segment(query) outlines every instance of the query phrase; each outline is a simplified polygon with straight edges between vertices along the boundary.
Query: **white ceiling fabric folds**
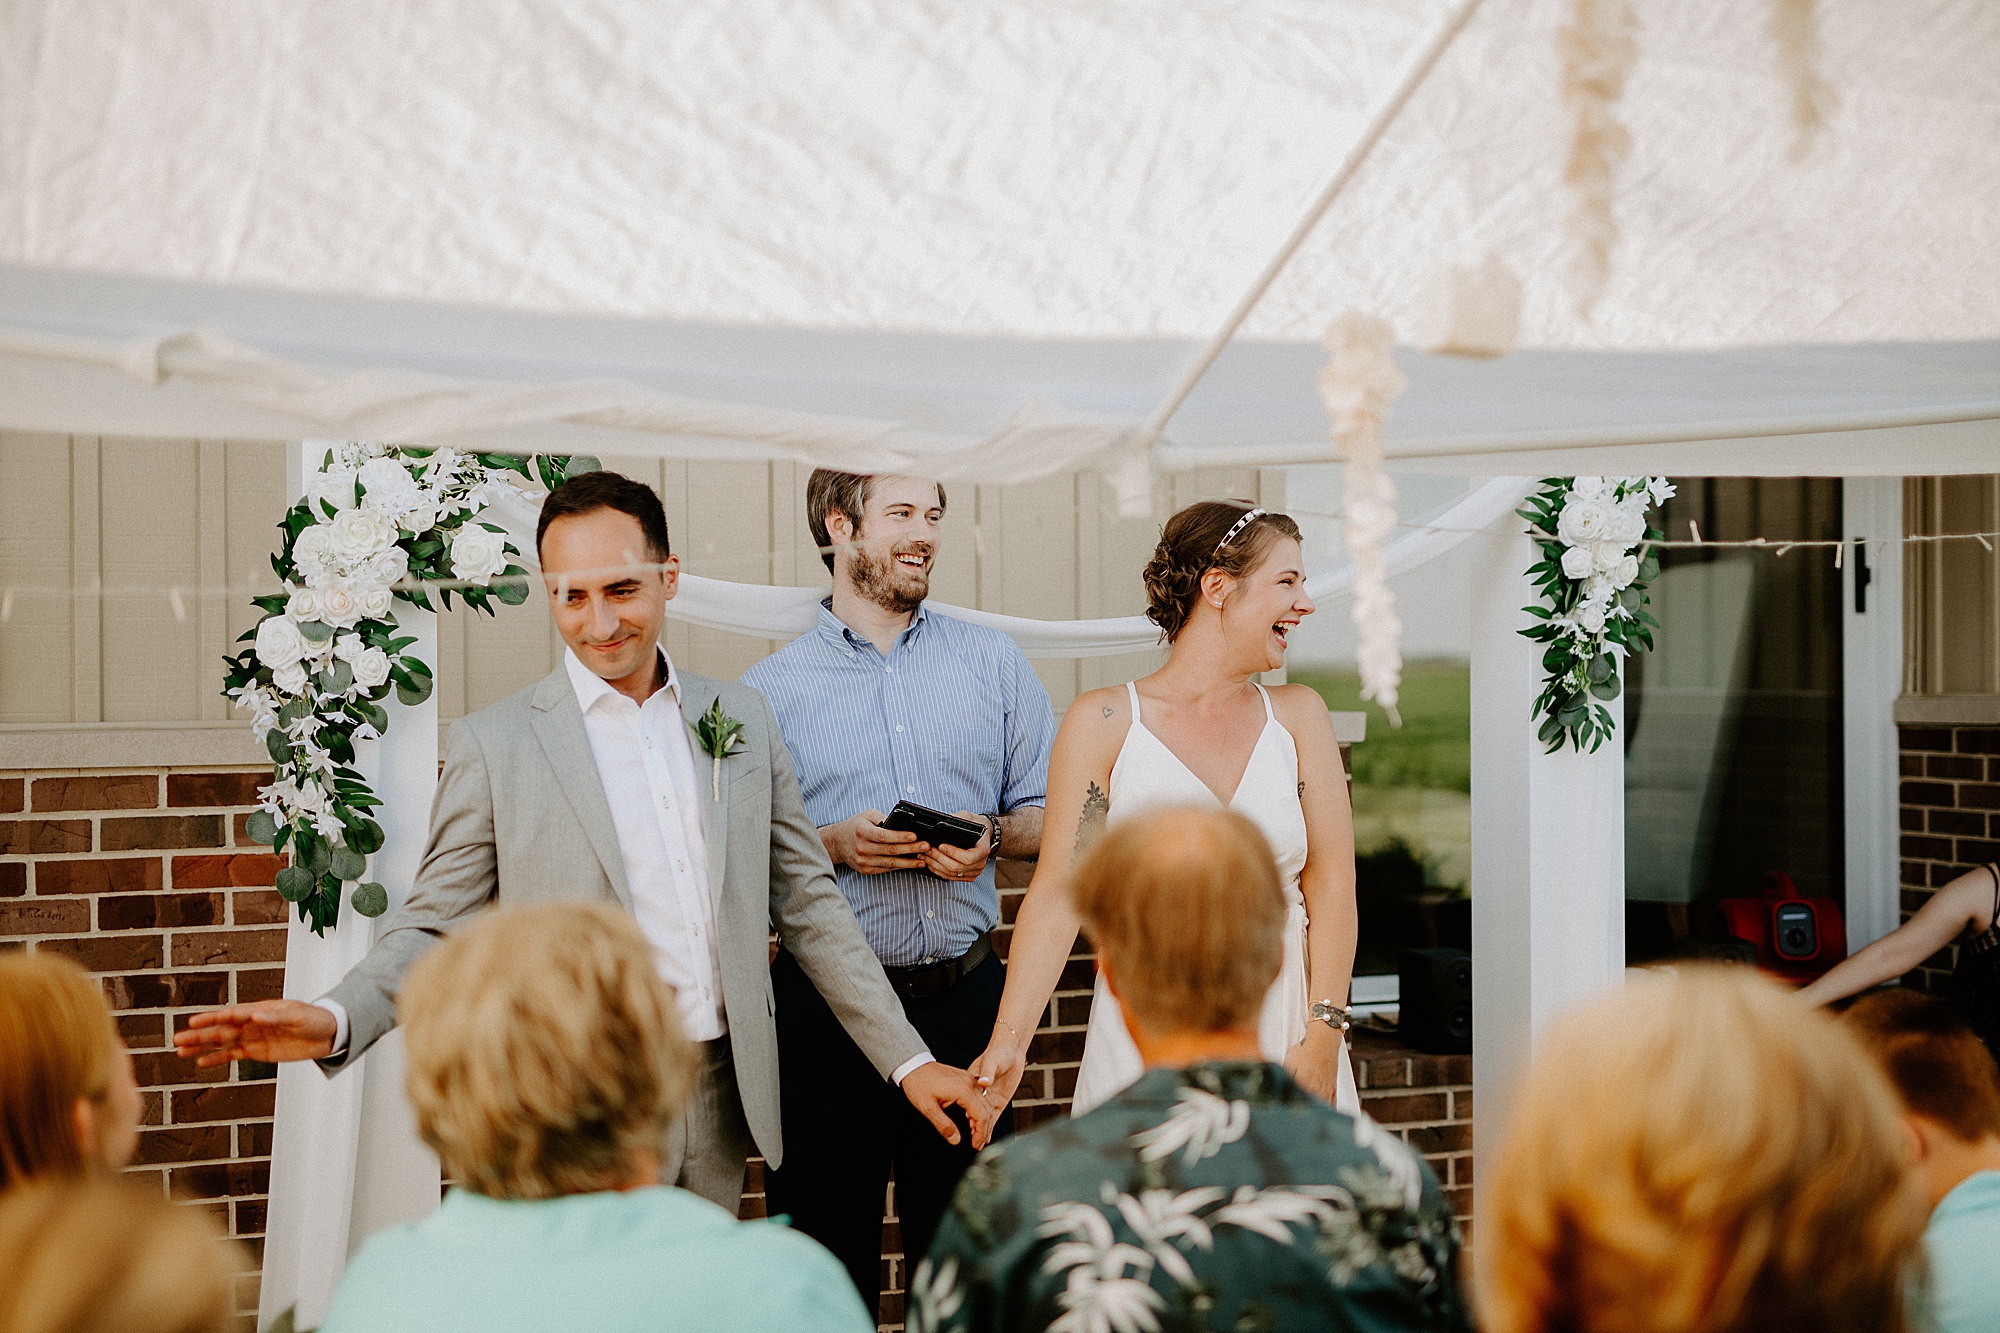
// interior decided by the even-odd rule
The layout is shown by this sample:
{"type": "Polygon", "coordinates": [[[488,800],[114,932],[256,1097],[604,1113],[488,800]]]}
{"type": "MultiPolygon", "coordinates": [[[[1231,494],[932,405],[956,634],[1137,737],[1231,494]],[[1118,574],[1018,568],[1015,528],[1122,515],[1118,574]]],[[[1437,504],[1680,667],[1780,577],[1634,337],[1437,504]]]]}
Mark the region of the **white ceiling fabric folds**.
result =
{"type": "MultiPolygon", "coordinates": [[[[472,0],[320,6],[16,0],[0,21],[0,426],[156,435],[345,436],[700,458],[778,457],[992,482],[1090,466],[1136,487],[1144,472],[1133,432],[1278,245],[1449,5],[1443,0],[1252,0],[1160,6],[1099,0],[912,0],[911,4],[472,0]]],[[[1762,5],[1706,0],[1641,5],[1641,55],[1622,109],[1636,143],[1617,196],[1623,239],[1594,319],[1577,316],[1566,283],[1555,0],[1487,0],[1166,433],[1152,466],[1310,461],[1330,456],[1312,385],[1319,331],[1350,307],[1414,328],[1439,267],[1497,253],[1524,279],[1523,353],[1485,364],[1405,354],[1413,385],[1384,432],[1392,462],[1444,471],[1928,472],[1990,469],[2000,436],[2000,8],[1983,0],[1875,0],[1821,5],[1823,72],[1841,100],[1812,154],[1798,163],[1762,5]]]]}

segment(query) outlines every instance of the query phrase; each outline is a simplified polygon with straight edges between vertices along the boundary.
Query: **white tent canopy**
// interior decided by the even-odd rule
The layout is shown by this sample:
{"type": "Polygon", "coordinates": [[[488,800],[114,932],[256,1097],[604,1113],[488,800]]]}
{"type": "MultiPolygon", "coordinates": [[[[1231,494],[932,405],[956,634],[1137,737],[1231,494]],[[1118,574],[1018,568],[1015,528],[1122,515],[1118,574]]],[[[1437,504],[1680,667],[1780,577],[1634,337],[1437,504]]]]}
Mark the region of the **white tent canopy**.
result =
{"type": "MultiPolygon", "coordinates": [[[[0,426],[167,436],[350,436],[681,457],[790,457],[993,481],[1115,462],[1189,356],[1262,266],[1449,8],[1444,0],[1081,7],[1006,0],[897,6],[553,3],[249,7],[13,5],[0,90],[0,426]]],[[[1391,459],[1443,471],[1904,472],[1983,470],[2000,446],[2000,9],[1977,0],[1822,5],[1823,73],[1842,99],[1814,152],[1798,165],[1761,5],[1642,5],[1641,55],[1622,109],[1636,142],[1617,200],[1624,240],[1594,322],[1578,317],[1563,277],[1564,134],[1552,40],[1564,7],[1550,0],[1487,0],[1167,432],[1157,466],[1328,458],[1313,378],[1325,321],[1350,306],[1414,327],[1439,266],[1495,252],[1525,278],[1524,353],[1487,364],[1405,354],[1413,385],[1386,429],[1391,459]]]]}

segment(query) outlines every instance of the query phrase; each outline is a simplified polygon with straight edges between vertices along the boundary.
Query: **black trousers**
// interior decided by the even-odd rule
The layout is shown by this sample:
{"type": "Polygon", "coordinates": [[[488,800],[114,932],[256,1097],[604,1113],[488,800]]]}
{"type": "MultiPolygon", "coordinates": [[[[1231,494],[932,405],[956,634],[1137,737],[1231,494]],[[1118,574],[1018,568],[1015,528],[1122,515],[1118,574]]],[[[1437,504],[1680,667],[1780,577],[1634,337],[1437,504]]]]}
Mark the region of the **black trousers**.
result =
{"type": "MultiPolygon", "coordinates": [[[[784,1165],[767,1176],[767,1211],[790,1215],[793,1227],[824,1245],[845,1265],[872,1317],[878,1312],[881,1291],[884,1193],[893,1167],[900,1234],[909,1273],[927,1252],[960,1178],[975,1156],[964,1119],[953,1107],[962,1140],[949,1145],[896,1087],[881,1076],[853,1042],[793,957],[781,951],[772,968],[779,1056],[784,1165]]],[[[963,1068],[989,1044],[1006,974],[999,957],[991,956],[953,988],[931,998],[903,1001],[905,1014],[938,1060],[963,1068]]],[[[996,1135],[1012,1131],[1011,1109],[1002,1116],[996,1135]]]]}

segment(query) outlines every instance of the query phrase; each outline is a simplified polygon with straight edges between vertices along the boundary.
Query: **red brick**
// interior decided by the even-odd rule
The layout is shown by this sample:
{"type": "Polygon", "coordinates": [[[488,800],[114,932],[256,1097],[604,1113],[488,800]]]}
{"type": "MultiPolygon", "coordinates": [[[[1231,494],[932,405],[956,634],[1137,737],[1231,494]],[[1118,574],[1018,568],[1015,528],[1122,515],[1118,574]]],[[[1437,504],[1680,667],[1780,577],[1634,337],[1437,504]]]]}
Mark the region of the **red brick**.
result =
{"type": "Polygon", "coordinates": [[[226,1125],[180,1126],[142,1132],[135,1164],[156,1165],[226,1160],[232,1157],[230,1128],[226,1125]]]}
{"type": "Polygon", "coordinates": [[[1056,998],[1054,1002],[1056,1013],[1056,1027],[1085,1027],[1088,1023],[1093,1001],[1092,996],[1066,996],[1056,998]]]}
{"type": "Polygon", "coordinates": [[[1928,831],[1935,834],[1981,837],[1985,834],[1987,821],[1984,813],[1968,810],[1952,810],[1932,809],[1927,812],[1928,831]]]}
{"type": "Polygon", "coordinates": [[[36,812],[113,810],[118,809],[150,809],[159,807],[159,780],[149,773],[107,776],[39,778],[32,783],[32,804],[36,812]]]}
{"type": "Polygon", "coordinates": [[[119,1014],[115,1020],[116,1029],[121,1040],[129,1049],[136,1050],[160,1049],[166,1046],[166,1026],[163,1016],[158,1014],[119,1014]]]}
{"type": "Polygon", "coordinates": [[[1063,1064],[1079,1062],[1082,1057],[1085,1034],[1080,1031],[1055,1033],[1041,1032],[1031,1040],[1027,1062],[1037,1064],[1063,1064]]]}
{"type": "Polygon", "coordinates": [[[1962,808],[1981,810],[2000,810],[2000,785],[1979,783],[1961,785],[1958,790],[1958,803],[1962,808]]]}
{"type": "Polygon", "coordinates": [[[1942,755],[1930,755],[1923,759],[1923,773],[1918,776],[1957,781],[1980,781],[1984,776],[1986,765],[1983,759],[1972,756],[1942,755]]]}
{"type": "Polygon", "coordinates": [[[0,778],[0,814],[8,814],[19,813],[25,809],[25,783],[23,778],[0,778]]]}
{"type": "Polygon", "coordinates": [[[1925,775],[1926,757],[1920,754],[1899,754],[1898,767],[1899,776],[1910,777],[1921,777],[1925,775]]]}
{"type": "Polygon", "coordinates": [[[69,957],[90,971],[102,973],[140,971],[160,968],[164,965],[162,943],[159,936],[112,935],[77,939],[52,939],[40,941],[37,946],[39,950],[69,957]]]}
{"type": "Polygon", "coordinates": [[[224,924],[225,896],[218,893],[175,893],[106,897],[99,900],[99,930],[149,928],[189,928],[224,924]]]}
{"type": "Polygon", "coordinates": [[[272,1117],[275,1112],[275,1084],[271,1082],[231,1083],[218,1086],[174,1090],[171,1095],[173,1118],[177,1124],[207,1121],[232,1121],[272,1117]]]}
{"type": "Polygon", "coordinates": [[[173,940],[173,965],[180,966],[282,962],[285,956],[286,931],[279,929],[251,929],[177,934],[173,940]]]}
{"type": "Polygon", "coordinates": [[[231,924],[240,926],[253,925],[284,925],[289,919],[293,908],[273,889],[242,890],[231,894],[231,924]]]}
{"type": "Polygon", "coordinates": [[[1469,1188],[1452,1188],[1445,1190],[1446,1198],[1450,1204],[1454,1217],[1460,1219],[1469,1219],[1473,1213],[1473,1190],[1469,1188]]]}
{"type": "Polygon", "coordinates": [[[1060,975],[1056,991],[1089,992],[1095,987],[1095,966],[1088,960],[1072,960],[1065,965],[1060,975]]]}
{"type": "Polygon", "coordinates": [[[235,1004],[245,1004],[283,997],[284,968],[241,969],[235,972],[235,1004]]]}
{"type": "Polygon", "coordinates": [[[1427,1092],[1375,1095],[1363,1096],[1361,1108],[1376,1120],[1385,1123],[1402,1123],[1418,1121],[1441,1121],[1449,1118],[1448,1095],[1441,1092],[1427,1092]]]}
{"type": "Polygon", "coordinates": [[[27,864],[23,862],[0,862],[0,898],[25,896],[27,889],[27,864]]]}
{"type": "Polygon", "coordinates": [[[37,862],[35,869],[35,891],[38,896],[158,891],[163,885],[163,863],[158,857],[125,857],[82,860],[37,862]]]}
{"type": "Polygon", "coordinates": [[[1901,804],[1909,805],[1950,808],[1953,804],[1953,789],[1949,784],[1937,782],[1912,780],[1900,782],[1899,799],[1901,804]]]}
{"type": "Polygon", "coordinates": [[[1900,728],[1899,748],[1904,751],[1924,751],[1949,753],[1952,749],[1952,733],[1949,729],[1904,727],[1900,728]]]}
{"type": "Polygon", "coordinates": [[[255,805],[259,802],[258,788],[271,782],[274,774],[266,771],[245,773],[191,773],[169,774],[167,781],[167,804],[171,807],[202,806],[238,806],[255,805]]]}
{"type": "Polygon", "coordinates": [[[267,1157],[272,1154],[273,1126],[271,1122],[235,1125],[235,1157],[267,1157]]]}
{"type": "Polygon", "coordinates": [[[1906,832],[1923,832],[1925,824],[1925,811],[1919,808],[1899,807],[1899,830],[1906,832]]]}
{"type": "Polygon", "coordinates": [[[141,1093],[141,1115],[139,1123],[143,1126],[158,1126],[164,1123],[165,1094],[157,1091],[146,1091],[141,1093]]]}
{"type": "Polygon", "coordinates": [[[1963,866],[1974,866],[2000,862],[2000,841],[1975,840],[1962,838],[1956,842],[1956,861],[1963,866]]]}
{"type": "Polygon", "coordinates": [[[155,972],[128,976],[109,976],[101,978],[111,1007],[119,1011],[173,1008],[214,1008],[228,1003],[229,974],[225,972],[191,972],[159,973],[155,972]]]}
{"type": "Polygon", "coordinates": [[[230,845],[241,847],[260,846],[248,833],[247,822],[252,812],[241,812],[230,817],[231,836],[230,845]]]}
{"type": "Polygon", "coordinates": [[[2000,754],[2000,727],[1965,727],[1957,730],[1957,750],[1961,753],[1993,755],[2000,754]]]}
{"type": "Polygon", "coordinates": [[[1359,1060],[1356,1071],[1358,1086],[1363,1089],[1394,1088],[1412,1087],[1410,1061],[1407,1057],[1379,1057],[1359,1060]]]}
{"type": "Polygon", "coordinates": [[[141,1087],[165,1087],[196,1083],[226,1083],[230,1072],[227,1066],[201,1068],[192,1060],[170,1052],[140,1054],[133,1056],[135,1075],[141,1087]]]}
{"type": "Polygon", "coordinates": [[[0,901],[0,935],[12,936],[83,933],[91,930],[89,901],[82,899],[45,899],[18,897],[0,901]]]}
{"type": "Polygon", "coordinates": [[[267,1202],[254,1200],[239,1200],[234,1203],[235,1223],[233,1234],[240,1238],[259,1235],[265,1231],[267,1223],[267,1202]]]}
{"type": "MultiPolygon", "coordinates": [[[[1453,1184],[1459,1186],[1471,1186],[1474,1182],[1474,1165],[1475,1157],[1469,1155],[1455,1159],[1454,1165],[1453,1184]]],[[[1459,1095],[1469,1099],[1470,1093],[1459,1095]]]]}
{"type": "Polygon", "coordinates": [[[86,819],[52,820],[27,818],[0,820],[0,855],[83,853],[91,850],[90,821],[86,819]]]}
{"type": "Polygon", "coordinates": [[[1015,1109],[1016,1132],[1024,1132],[1045,1123],[1049,1123],[1065,1117],[1069,1114],[1069,1108],[1067,1104],[1056,1103],[1033,1106],[1016,1106],[1015,1109]]]}
{"type": "Polygon", "coordinates": [[[1474,1114],[1474,1089],[1468,1088],[1453,1092],[1451,1119],[1459,1121],[1472,1121],[1474,1114]]]}
{"type": "Polygon", "coordinates": [[[1418,1087],[1434,1087],[1454,1085],[1469,1085],[1472,1081],[1472,1061],[1470,1055],[1419,1055],[1412,1060],[1412,1085],[1418,1087]]]}
{"type": "Polygon", "coordinates": [[[286,864],[286,858],[266,853],[233,853],[223,854],[179,856],[173,858],[173,882],[176,888],[198,888],[261,887],[274,885],[276,872],[286,864]]]}
{"type": "Polygon", "coordinates": [[[267,1195],[269,1191],[269,1162],[230,1162],[177,1168],[171,1172],[171,1186],[177,1194],[194,1199],[217,1198],[241,1195],[267,1195]]]}
{"type": "Polygon", "coordinates": [[[1448,1153],[1469,1151],[1472,1147],[1472,1127],[1468,1124],[1451,1124],[1413,1128],[1409,1132],[1409,1141],[1412,1147],[1422,1153],[1448,1153]]]}
{"type": "Polygon", "coordinates": [[[1050,1086],[1046,1095],[1060,1101],[1068,1101],[1073,1099],[1080,1069],[1072,1067],[1055,1069],[1047,1071],[1050,1081],[1050,1086]]]}
{"type": "Polygon", "coordinates": [[[146,817],[106,818],[101,821],[100,838],[102,848],[107,851],[190,848],[221,846],[223,837],[222,817],[217,815],[170,815],[146,817]]]}
{"type": "Polygon", "coordinates": [[[1906,857],[1949,862],[1952,858],[1951,843],[1946,839],[1903,835],[1901,839],[1901,854],[1906,857]]]}

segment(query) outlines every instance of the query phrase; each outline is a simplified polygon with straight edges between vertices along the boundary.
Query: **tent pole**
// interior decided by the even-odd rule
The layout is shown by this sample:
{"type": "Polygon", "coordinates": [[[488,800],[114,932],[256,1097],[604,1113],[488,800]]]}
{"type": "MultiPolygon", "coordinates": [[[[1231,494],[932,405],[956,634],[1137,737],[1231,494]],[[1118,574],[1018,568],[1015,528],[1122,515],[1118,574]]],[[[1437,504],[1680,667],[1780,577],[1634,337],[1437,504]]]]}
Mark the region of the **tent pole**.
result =
{"type": "Polygon", "coordinates": [[[1331,179],[1223,323],[1139,429],[1138,438],[1147,446],[1156,441],[1202,377],[1206,374],[1316,226],[1345,189],[1387,129],[1479,7],[1481,0],[1463,0],[1407,65],[1389,97],[1377,109],[1362,135],[1352,146],[1331,179]]]}

